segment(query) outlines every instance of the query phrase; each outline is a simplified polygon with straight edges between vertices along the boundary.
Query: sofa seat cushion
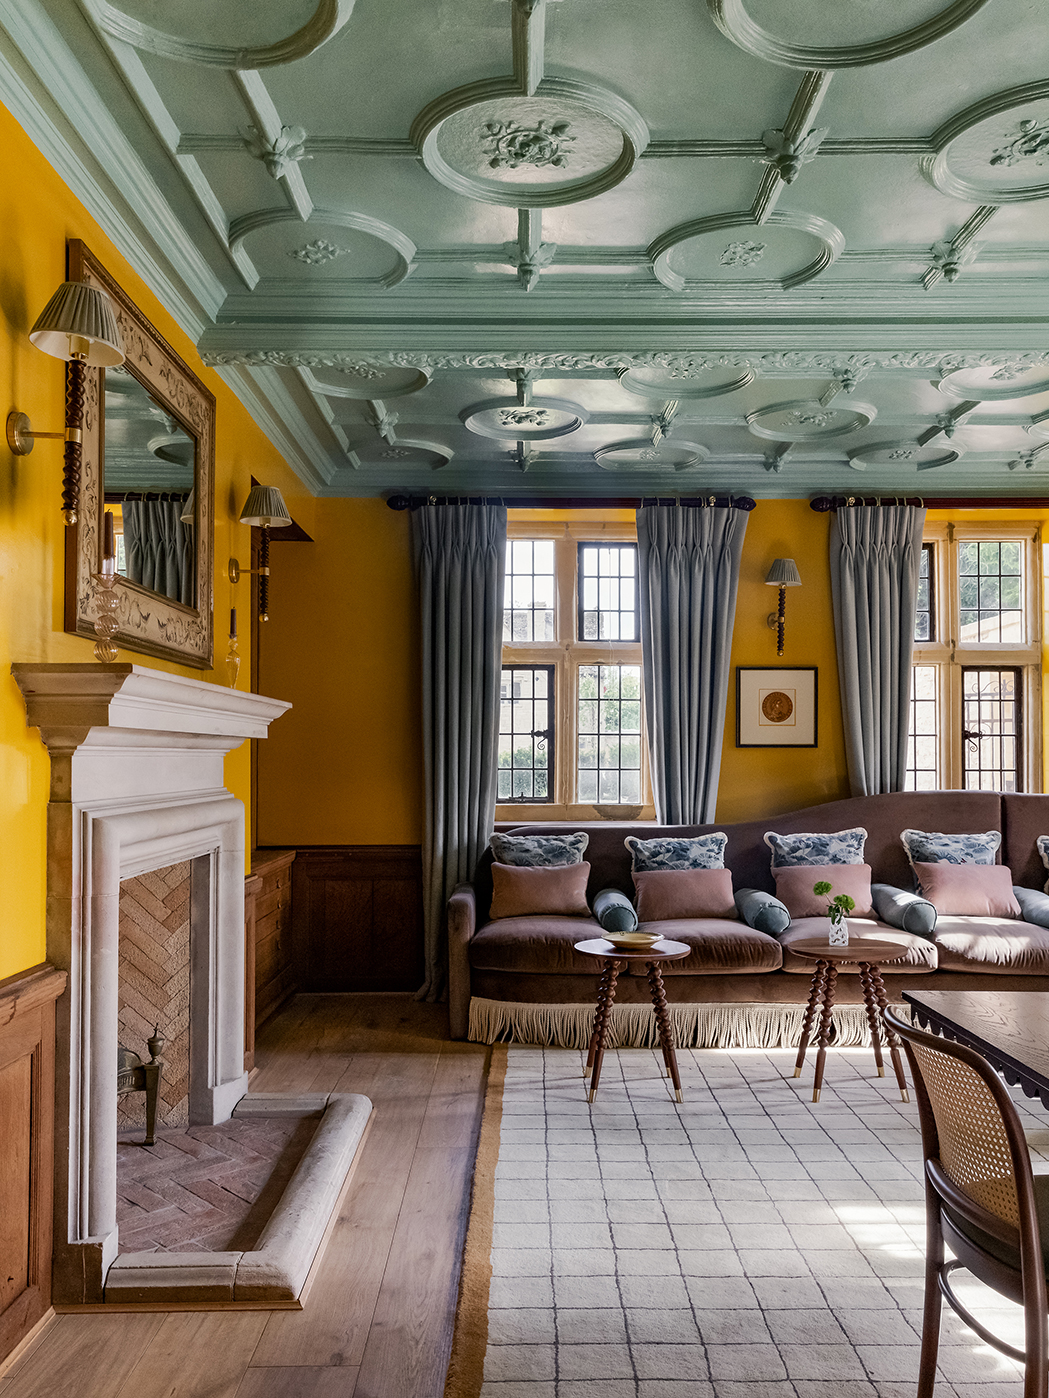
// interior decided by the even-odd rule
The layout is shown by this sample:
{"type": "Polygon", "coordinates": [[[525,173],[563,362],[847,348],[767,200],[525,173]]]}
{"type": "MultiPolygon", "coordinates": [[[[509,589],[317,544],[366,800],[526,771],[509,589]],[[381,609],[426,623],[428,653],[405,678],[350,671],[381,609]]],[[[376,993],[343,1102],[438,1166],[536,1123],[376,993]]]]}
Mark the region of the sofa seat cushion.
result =
{"type": "Polygon", "coordinates": [[[530,915],[502,919],[488,923],[479,929],[469,944],[470,965],[478,970],[556,974],[567,973],[593,977],[599,975],[602,963],[594,958],[574,951],[574,942],[603,937],[601,926],[592,918],[572,918],[561,915],[530,915]]]}
{"type": "Polygon", "coordinates": [[[1021,920],[976,916],[954,916],[940,915],[933,936],[938,952],[940,970],[1041,975],[1049,974],[1049,930],[1021,920]]]}
{"type": "MultiPolygon", "coordinates": [[[[851,918],[847,918],[850,947],[864,939],[896,943],[902,949],[900,958],[891,962],[878,962],[880,969],[891,974],[926,974],[943,964],[938,958],[936,945],[928,938],[898,930],[883,922],[851,918]]],[[[783,951],[783,969],[789,972],[813,975],[816,964],[814,959],[790,952],[790,943],[810,939],[828,940],[829,920],[825,917],[795,919],[779,938],[783,951]]],[[[849,961],[839,966],[840,974],[858,974],[858,965],[849,961]]]]}
{"type": "MultiPolygon", "coordinates": [[[[778,970],[782,963],[780,944],[775,938],[751,928],[741,921],[716,918],[691,918],[640,922],[638,931],[657,933],[664,939],[683,943],[694,949],[688,957],[660,964],[663,978],[676,975],[755,973],[778,970]]],[[[647,971],[644,961],[630,962],[630,974],[645,976],[647,971]]]]}

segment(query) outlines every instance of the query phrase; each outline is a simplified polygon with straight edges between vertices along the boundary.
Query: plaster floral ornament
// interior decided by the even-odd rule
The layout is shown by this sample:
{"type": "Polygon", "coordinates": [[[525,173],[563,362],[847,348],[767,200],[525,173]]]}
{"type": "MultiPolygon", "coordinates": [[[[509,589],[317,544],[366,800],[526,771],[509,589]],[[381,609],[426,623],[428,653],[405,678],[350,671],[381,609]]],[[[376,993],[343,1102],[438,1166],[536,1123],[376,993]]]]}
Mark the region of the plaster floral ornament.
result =
{"type": "Polygon", "coordinates": [[[1025,119],[1020,122],[1017,130],[1011,134],[1007,142],[992,153],[989,163],[993,166],[1009,167],[1026,162],[1042,165],[1049,164],[1049,122],[1038,123],[1035,119],[1025,119]]]}
{"type": "Polygon", "coordinates": [[[821,144],[829,132],[829,128],[820,128],[811,130],[796,140],[790,139],[782,129],[769,129],[763,132],[762,139],[768,154],[761,159],[763,163],[775,169],[786,184],[793,183],[804,164],[814,159],[821,144]]]}
{"type": "Polygon", "coordinates": [[[492,120],[485,123],[480,139],[483,151],[490,156],[489,167],[495,169],[507,168],[515,169],[524,164],[540,167],[550,166],[561,168],[566,167],[568,154],[564,147],[577,138],[569,133],[570,125],[568,121],[539,119],[534,127],[530,127],[507,121],[492,120]]]}
{"type": "Polygon", "coordinates": [[[748,267],[760,261],[766,249],[767,244],[748,241],[740,241],[729,244],[725,249],[720,258],[720,263],[725,266],[748,267]]]}
{"type": "Polygon", "coordinates": [[[548,410],[541,408],[530,408],[523,407],[501,409],[498,414],[500,425],[508,427],[544,427],[551,421],[551,415],[548,410]]]}
{"type": "MultiPolygon", "coordinates": [[[[310,243],[289,252],[289,256],[293,257],[305,265],[310,266],[320,266],[345,254],[347,250],[339,247],[324,239],[318,238],[310,243]]],[[[378,377],[378,373],[373,371],[371,376],[378,377]]]]}
{"type": "Polygon", "coordinates": [[[1012,381],[1019,378],[1027,372],[1028,366],[1016,363],[1004,364],[989,376],[994,381],[1012,381]]]}
{"type": "Polygon", "coordinates": [[[887,453],[887,458],[892,461],[901,460],[909,460],[913,459],[915,452],[913,448],[898,448],[887,453]]]}
{"type": "Polygon", "coordinates": [[[786,420],[797,425],[807,425],[817,427],[824,427],[833,421],[835,414],[831,412],[810,411],[799,409],[793,411],[786,415],[786,420]]]}
{"type": "Polygon", "coordinates": [[[941,272],[944,280],[952,284],[958,277],[963,267],[972,262],[978,253],[978,244],[970,243],[957,250],[952,242],[938,241],[931,246],[930,254],[932,267],[941,272]]]}
{"type": "Polygon", "coordinates": [[[381,459],[398,460],[408,459],[411,455],[411,451],[399,448],[393,448],[380,453],[381,459]]]}
{"type": "Polygon", "coordinates": [[[255,126],[251,128],[252,134],[246,142],[249,152],[256,158],[262,161],[271,177],[276,180],[285,176],[302,161],[312,159],[305,149],[306,131],[300,126],[282,125],[280,134],[274,141],[268,142],[255,126]]]}

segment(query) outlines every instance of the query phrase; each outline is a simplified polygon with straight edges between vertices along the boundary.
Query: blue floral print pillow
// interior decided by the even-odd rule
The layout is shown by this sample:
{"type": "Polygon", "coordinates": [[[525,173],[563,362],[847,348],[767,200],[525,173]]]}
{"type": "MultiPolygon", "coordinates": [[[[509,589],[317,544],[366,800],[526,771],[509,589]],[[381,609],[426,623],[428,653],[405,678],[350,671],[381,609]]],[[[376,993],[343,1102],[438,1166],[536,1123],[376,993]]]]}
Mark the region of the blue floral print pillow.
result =
{"type": "Polygon", "coordinates": [[[632,871],[711,869],[724,868],[724,854],[728,838],[722,831],[692,838],[676,838],[668,837],[643,840],[633,836],[627,836],[623,842],[632,855],[632,871]]]}
{"type": "Polygon", "coordinates": [[[763,836],[772,853],[771,868],[795,866],[864,863],[864,848],[867,832],[863,827],[828,833],[801,833],[786,835],[768,832],[763,836]]]}
{"type": "Polygon", "coordinates": [[[565,834],[515,836],[493,832],[489,842],[495,859],[498,863],[520,867],[541,867],[571,865],[581,863],[589,841],[589,836],[585,831],[565,834]]]}
{"type": "Polygon", "coordinates": [[[989,831],[981,833],[948,834],[907,829],[902,832],[900,837],[912,865],[916,863],[993,864],[1002,839],[1001,831],[989,831]]]}

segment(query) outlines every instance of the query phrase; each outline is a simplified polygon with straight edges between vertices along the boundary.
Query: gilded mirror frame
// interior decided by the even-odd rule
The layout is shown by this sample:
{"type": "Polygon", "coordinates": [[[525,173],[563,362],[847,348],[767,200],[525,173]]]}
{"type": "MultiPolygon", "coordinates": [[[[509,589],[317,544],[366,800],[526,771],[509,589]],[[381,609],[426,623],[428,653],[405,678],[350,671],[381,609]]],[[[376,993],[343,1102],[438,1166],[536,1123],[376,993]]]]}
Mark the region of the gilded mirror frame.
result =
{"type": "MultiPolygon", "coordinates": [[[[68,276],[106,291],[114,305],[126,355],[125,366],[162,408],[195,440],[195,607],[188,606],[118,576],[116,580],[118,630],[112,639],[119,648],[206,670],[213,666],[213,593],[215,397],[157,331],[80,240],[68,240],[68,276]]],[[[66,528],[65,631],[94,639],[100,589],[94,579],[102,564],[102,519],[104,507],[105,429],[104,368],[87,368],[78,521],[66,528]]]]}

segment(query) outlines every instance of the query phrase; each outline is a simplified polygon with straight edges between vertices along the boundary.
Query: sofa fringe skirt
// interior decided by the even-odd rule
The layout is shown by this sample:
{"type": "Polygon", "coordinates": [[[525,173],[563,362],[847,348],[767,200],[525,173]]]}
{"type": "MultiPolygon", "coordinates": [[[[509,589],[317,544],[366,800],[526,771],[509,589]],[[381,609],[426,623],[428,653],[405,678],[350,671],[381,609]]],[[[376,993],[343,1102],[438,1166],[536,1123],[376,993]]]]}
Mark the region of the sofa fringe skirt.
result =
{"type": "MultiPolygon", "coordinates": [[[[668,1005],[676,1045],[681,1048],[754,1049],[796,1048],[800,1041],[805,1004],[723,1003],[680,1003],[668,1005]]],[[[595,1013],[593,1004],[542,1004],[507,1002],[474,997],[470,1003],[468,1040],[484,1044],[518,1043],[577,1049],[589,1047],[595,1013]]],[[[606,1041],[606,1048],[657,1048],[658,1035],[652,1006],[623,1004],[612,1006],[606,1041]]],[[[863,1047],[872,1044],[865,1006],[842,1004],[834,1006],[834,1024],[830,1044],[839,1047],[863,1047]]],[[[893,1005],[893,1010],[909,1020],[909,1006],[893,1005]]]]}

